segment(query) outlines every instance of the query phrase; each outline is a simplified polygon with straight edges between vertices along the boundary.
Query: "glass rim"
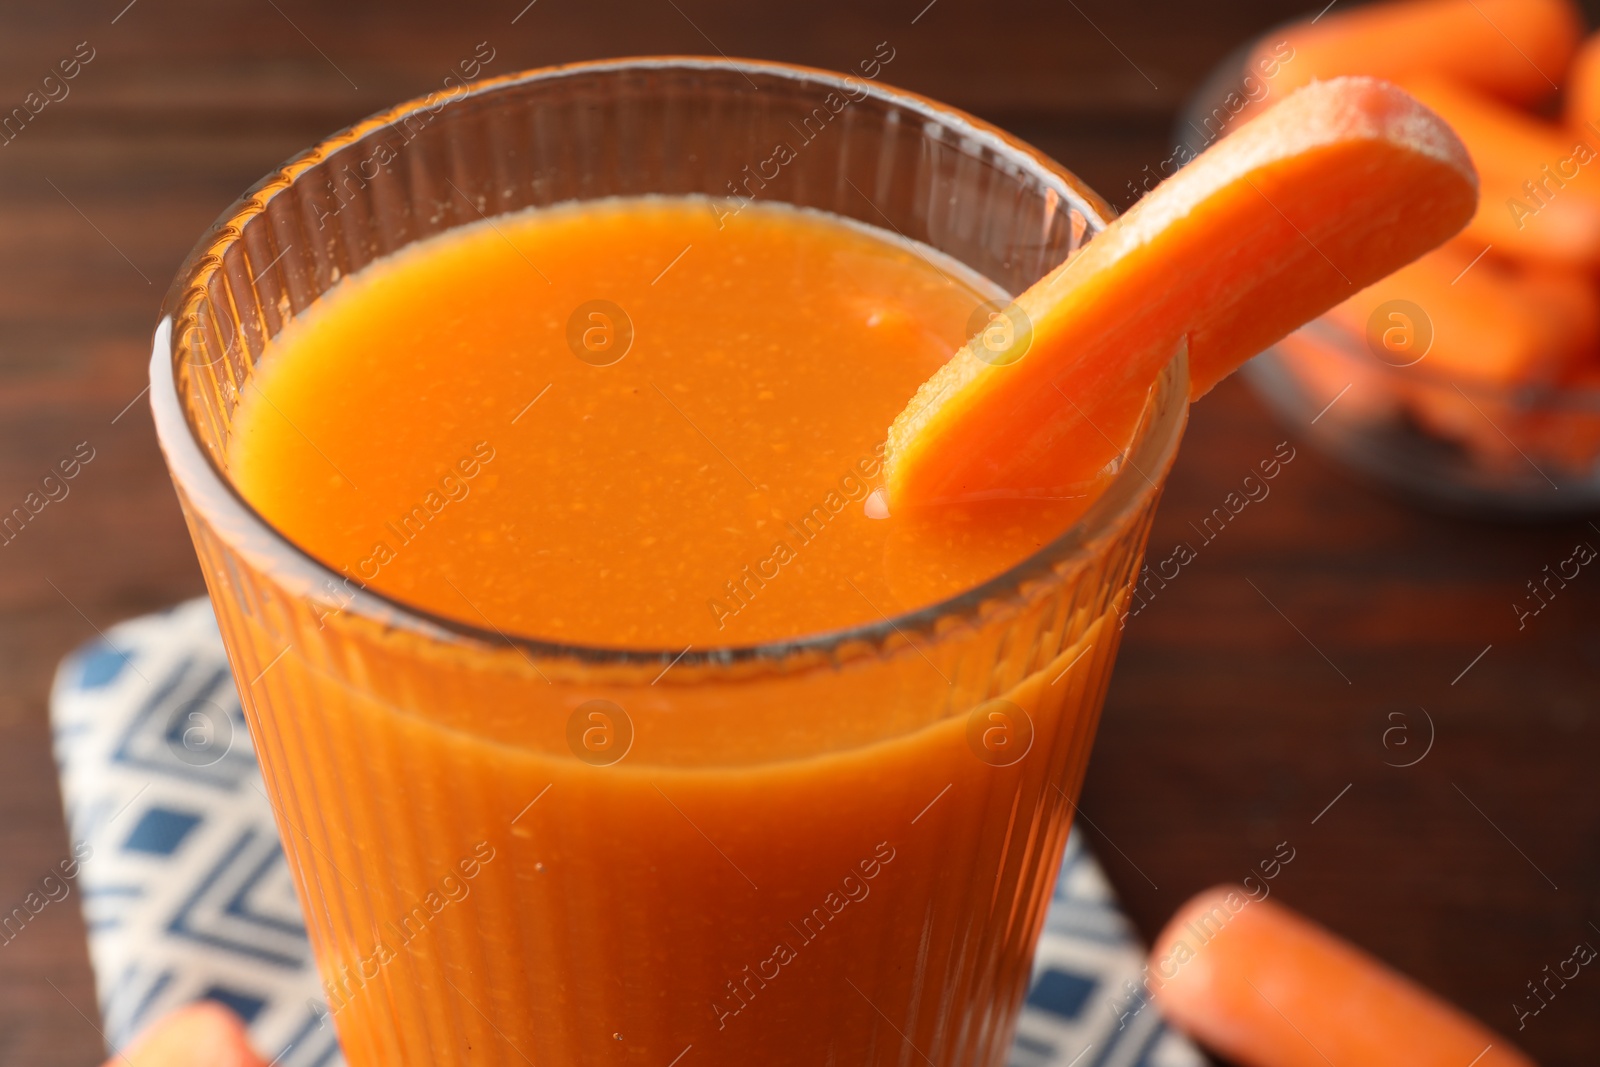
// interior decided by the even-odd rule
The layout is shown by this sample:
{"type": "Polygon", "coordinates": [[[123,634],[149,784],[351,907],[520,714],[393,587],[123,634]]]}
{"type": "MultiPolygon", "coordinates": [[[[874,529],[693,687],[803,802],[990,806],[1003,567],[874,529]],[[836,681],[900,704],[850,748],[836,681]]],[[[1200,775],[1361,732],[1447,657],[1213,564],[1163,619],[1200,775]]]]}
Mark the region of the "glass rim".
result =
{"type": "Polygon", "coordinates": [[[1152,385],[1138,432],[1117,472],[1084,514],[1054,539],[992,577],[935,602],[874,621],[754,643],[685,648],[640,648],[555,640],[490,629],[424,609],[333,569],[272,525],[241,494],[199,439],[192,412],[178,392],[183,348],[173,322],[203,297],[207,281],[219,270],[223,251],[242,240],[246,222],[264,212],[272,197],[340,149],[443,100],[480,98],[518,86],[576,76],[649,70],[694,70],[743,76],[748,71],[836,90],[846,88],[959,129],[1010,161],[1055,192],[1090,223],[1091,237],[1113,219],[1114,211],[1080,179],[1039,149],[972,115],[916,93],[833,71],[772,61],[673,55],[600,60],[538,68],[481,80],[408,100],[343,128],[290,158],[244,192],[200,238],[168,289],[153,339],[150,366],[150,401],[159,445],[178,492],[233,550],[247,549],[274,559],[268,577],[279,582],[290,575],[314,597],[317,589],[342,589],[338,612],[445,643],[469,640],[546,660],[571,660],[590,665],[644,665],[721,666],[754,661],[781,662],[803,654],[835,655],[852,646],[876,647],[897,636],[928,631],[943,619],[973,615],[986,603],[1024,598],[1031,580],[1065,580],[1056,568],[1121,527],[1160,487],[1149,476],[1152,469],[1164,478],[1187,420],[1188,360],[1182,345],[1152,385]]]}

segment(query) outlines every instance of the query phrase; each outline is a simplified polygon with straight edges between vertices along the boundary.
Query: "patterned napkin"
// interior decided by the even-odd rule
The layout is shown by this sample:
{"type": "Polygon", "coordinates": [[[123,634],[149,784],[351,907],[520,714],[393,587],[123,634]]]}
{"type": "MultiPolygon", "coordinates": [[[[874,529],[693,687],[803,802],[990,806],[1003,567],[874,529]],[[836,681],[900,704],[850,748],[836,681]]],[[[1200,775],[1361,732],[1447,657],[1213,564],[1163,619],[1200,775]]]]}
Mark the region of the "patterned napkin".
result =
{"type": "MultiPolygon", "coordinates": [[[[209,601],[199,598],[157,615],[131,620],[69,656],[58,669],[51,706],[54,735],[105,1034],[119,1050],[143,1027],[181,1004],[203,997],[223,1002],[246,1020],[256,1046],[278,1067],[342,1067],[343,1061],[321,995],[300,912],[209,601]]],[[[1073,832],[1037,954],[1034,981],[1023,1012],[1010,1067],[1202,1067],[1204,1062],[1186,1040],[1166,1028],[1153,1006],[1134,1012],[1143,952],[1095,859],[1073,832]]]]}

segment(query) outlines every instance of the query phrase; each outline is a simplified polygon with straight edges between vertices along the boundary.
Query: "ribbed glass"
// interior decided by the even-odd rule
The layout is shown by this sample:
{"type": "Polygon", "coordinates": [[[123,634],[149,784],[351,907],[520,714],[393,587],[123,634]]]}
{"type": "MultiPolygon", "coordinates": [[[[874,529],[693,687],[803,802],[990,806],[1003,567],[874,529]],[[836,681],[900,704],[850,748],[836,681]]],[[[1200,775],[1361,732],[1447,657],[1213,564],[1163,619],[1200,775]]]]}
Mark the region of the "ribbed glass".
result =
{"type": "Polygon", "coordinates": [[[771,64],[664,58],[590,64],[519,75],[404,105],[332,138],[267,177],[201,243],[171,289],[150,365],[157,427],[222,627],[341,1040],[352,1067],[447,1065],[996,1064],[1003,1062],[1076,799],[1152,511],[1185,421],[1186,363],[1177,357],[1156,385],[1125,469],[1079,525],[1010,572],[940,605],[851,630],[747,648],[634,650],[566,646],[431,617],[327,570],[270,528],[229,485],[226,453],[236,405],[268,340],[344,276],[416,240],[480,218],[567,200],[649,193],[752,197],[820,208],[920,240],[1018,292],[1102,227],[1107,209],[1053,161],[971,117],[865,79],[771,64]],[[779,142],[794,149],[787,163],[770,163],[779,142]]]}

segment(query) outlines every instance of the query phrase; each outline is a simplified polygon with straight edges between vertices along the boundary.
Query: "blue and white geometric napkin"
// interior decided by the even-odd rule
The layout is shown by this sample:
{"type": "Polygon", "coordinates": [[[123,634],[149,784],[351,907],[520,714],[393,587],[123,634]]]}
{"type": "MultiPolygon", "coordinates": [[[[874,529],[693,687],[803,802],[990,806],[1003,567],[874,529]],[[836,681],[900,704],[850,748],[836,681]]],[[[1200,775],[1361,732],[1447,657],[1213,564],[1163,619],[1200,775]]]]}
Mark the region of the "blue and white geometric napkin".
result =
{"type": "MultiPolygon", "coordinates": [[[[122,1049],[146,1025],[184,1003],[205,997],[225,1003],[246,1021],[256,1047],[278,1067],[343,1067],[320,989],[300,912],[211,608],[204,598],[119,625],[65,659],[58,671],[50,704],[58,760],[105,1032],[114,1049],[122,1049]]],[[[1098,864],[1073,832],[1036,957],[1034,981],[1022,1014],[1011,1067],[1203,1067],[1195,1048],[1163,1024],[1152,1005],[1130,1013],[1144,955],[1098,864]]]]}

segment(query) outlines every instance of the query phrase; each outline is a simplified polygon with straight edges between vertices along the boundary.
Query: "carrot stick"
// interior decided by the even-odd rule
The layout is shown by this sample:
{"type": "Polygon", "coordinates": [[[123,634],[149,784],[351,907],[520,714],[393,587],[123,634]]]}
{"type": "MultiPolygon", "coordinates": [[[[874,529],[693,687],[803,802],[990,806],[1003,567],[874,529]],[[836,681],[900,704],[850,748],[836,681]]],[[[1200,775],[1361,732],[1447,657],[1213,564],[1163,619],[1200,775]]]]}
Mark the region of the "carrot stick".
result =
{"type": "Polygon", "coordinates": [[[1393,366],[1415,365],[1424,377],[1506,389],[1552,381],[1600,339],[1600,296],[1586,277],[1573,272],[1518,266],[1457,241],[1403,268],[1333,308],[1328,317],[1354,335],[1382,349],[1372,356],[1393,366]],[[1385,331],[1390,331],[1395,344],[1385,347],[1385,331]],[[1401,346],[1407,341],[1423,349],[1416,352],[1401,346]]]}
{"type": "Polygon", "coordinates": [[[1303,88],[1217,144],[1134,206],[1081,252],[1017,298],[1015,306],[1032,325],[1027,350],[993,348],[989,335],[979,335],[929,380],[890,428],[886,481],[891,508],[986,499],[1081,495],[1129,441],[1151,383],[1182,341],[1187,340],[1193,396],[1201,395],[1250,356],[1333,305],[1445,240],[1470,218],[1476,203],[1476,177],[1458,140],[1439,120],[1394,86],[1364,78],[1341,78],[1303,88]]]}
{"type": "Polygon", "coordinates": [[[1407,80],[1405,89],[1447,122],[1463,141],[1480,175],[1481,193],[1479,209],[1465,231],[1468,236],[1504,255],[1561,265],[1588,268],[1600,267],[1600,124],[1593,129],[1570,130],[1519,111],[1470,88],[1425,75],[1407,80]]]}
{"type": "Polygon", "coordinates": [[[1398,416],[1402,406],[1399,391],[1388,373],[1363,349],[1355,352],[1313,328],[1293,332],[1277,344],[1276,353],[1312,406],[1321,412],[1319,419],[1324,428],[1363,426],[1385,422],[1398,416]]]}
{"type": "Polygon", "coordinates": [[[1534,104],[1553,95],[1582,36],[1582,18],[1570,0],[1405,0],[1369,5],[1343,12],[1334,11],[1266,37],[1257,52],[1257,64],[1273,62],[1282,69],[1273,79],[1274,91],[1284,91],[1320,79],[1343,75],[1369,75],[1399,82],[1419,73],[1438,73],[1515,104],[1534,104]],[[1284,60],[1284,43],[1293,55],[1284,60]]]}
{"type": "Polygon", "coordinates": [[[1600,295],[1593,277],[1583,272],[1534,265],[1492,264],[1491,273],[1501,275],[1503,286],[1539,327],[1544,348],[1554,362],[1556,379],[1567,379],[1575,367],[1591,355],[1600,339],[1600,295]]]}
{"type": "Polygon", "coordinates": [[[1546,201],[1543,205],[1529,197],[1515,179],[1493,171],[1481,171],[1482,193],[1479,210],[1467,227],[1466,233],[1479,247],[1490,246],[1503,255],[1556,266],[1590,269],[1600,268],[1600,199],[1579,193],[1546,201]]]}
{"type": "Polygon", "coordinates": [[[1474,156],[1475,165],[1518,171],[1532,170],[1526,176],[1528,180],[1540,179],[1542,166],[1572,153],[1574,141],[1569,131],[1558,125],[1540,120],[1527,112],[1510,106],[1467,84],[1445,77],[1420,72],[1399,82],[1408,92],[1447,122],[1474,156]]]}
{"type": "Polygon", "coordinates": [[[1329,1064],[1392,1067],[1533,1067],[1533,1062],[1502,1037],[1362,951],[1271,900],[1251,901],[1244,887],[1223,885],[1200,894],[1181,908],[1153,945],[1149,970],[1157,1002],[1168,1019],[1206,1045],[1246,1067],[1325,1067],[1329,1064]]]}
{"type": "Polygon", "coordinates": [[[1489,254],[1481,256],[1459,238],[1332,309],[1327,317],[1370,348],[1373,370],[1381,370],[1380,361],[1401,368],[1384,374],[1386,386],[1404,401],[1418,423],[1438,437],[1461,444],[1488,461],[1522,461],[1518,450],[1533,451],[1524,431],[1532,425],[1515,395],[1524,388],[1555,385],[1586,359],[1600,339],[1600,294],[1590,276],[1575,271],[1524,265],[1489,254]]]}
{"type": "Polygon", "coordinates": [[[1554,466],[1557,471],[1579,477],[1592,477],[1600,460],[1600,409],[1595,400],[1600,394],[1600,365],[1596,365],[1595,353],[1590,351],[1585,360],[1568,372],[1563,383],[1569,391],[1565,396],[1570,405],[1530,415],[1523,420],[1523,447],[1532,458],[1554,466]]]}
{"type": "Polygon", "coordinates": [[[1564,116],[1567,125],[1582,136],[1592,135],[1596,127],[1600,125],[1600,32],[1585,39],[1572,60],[1565,82],[1564,116]]]}
{"type": "Polygon", "coordinates": [[[234,1014],[218,1003],[201,1001],[182,1008],[163,1019],[152,1028],[125,1054],[113,1056],[103,1067],[264,1067],[264,1062],[250,1047],[242,1024],[234,1014]]]}

